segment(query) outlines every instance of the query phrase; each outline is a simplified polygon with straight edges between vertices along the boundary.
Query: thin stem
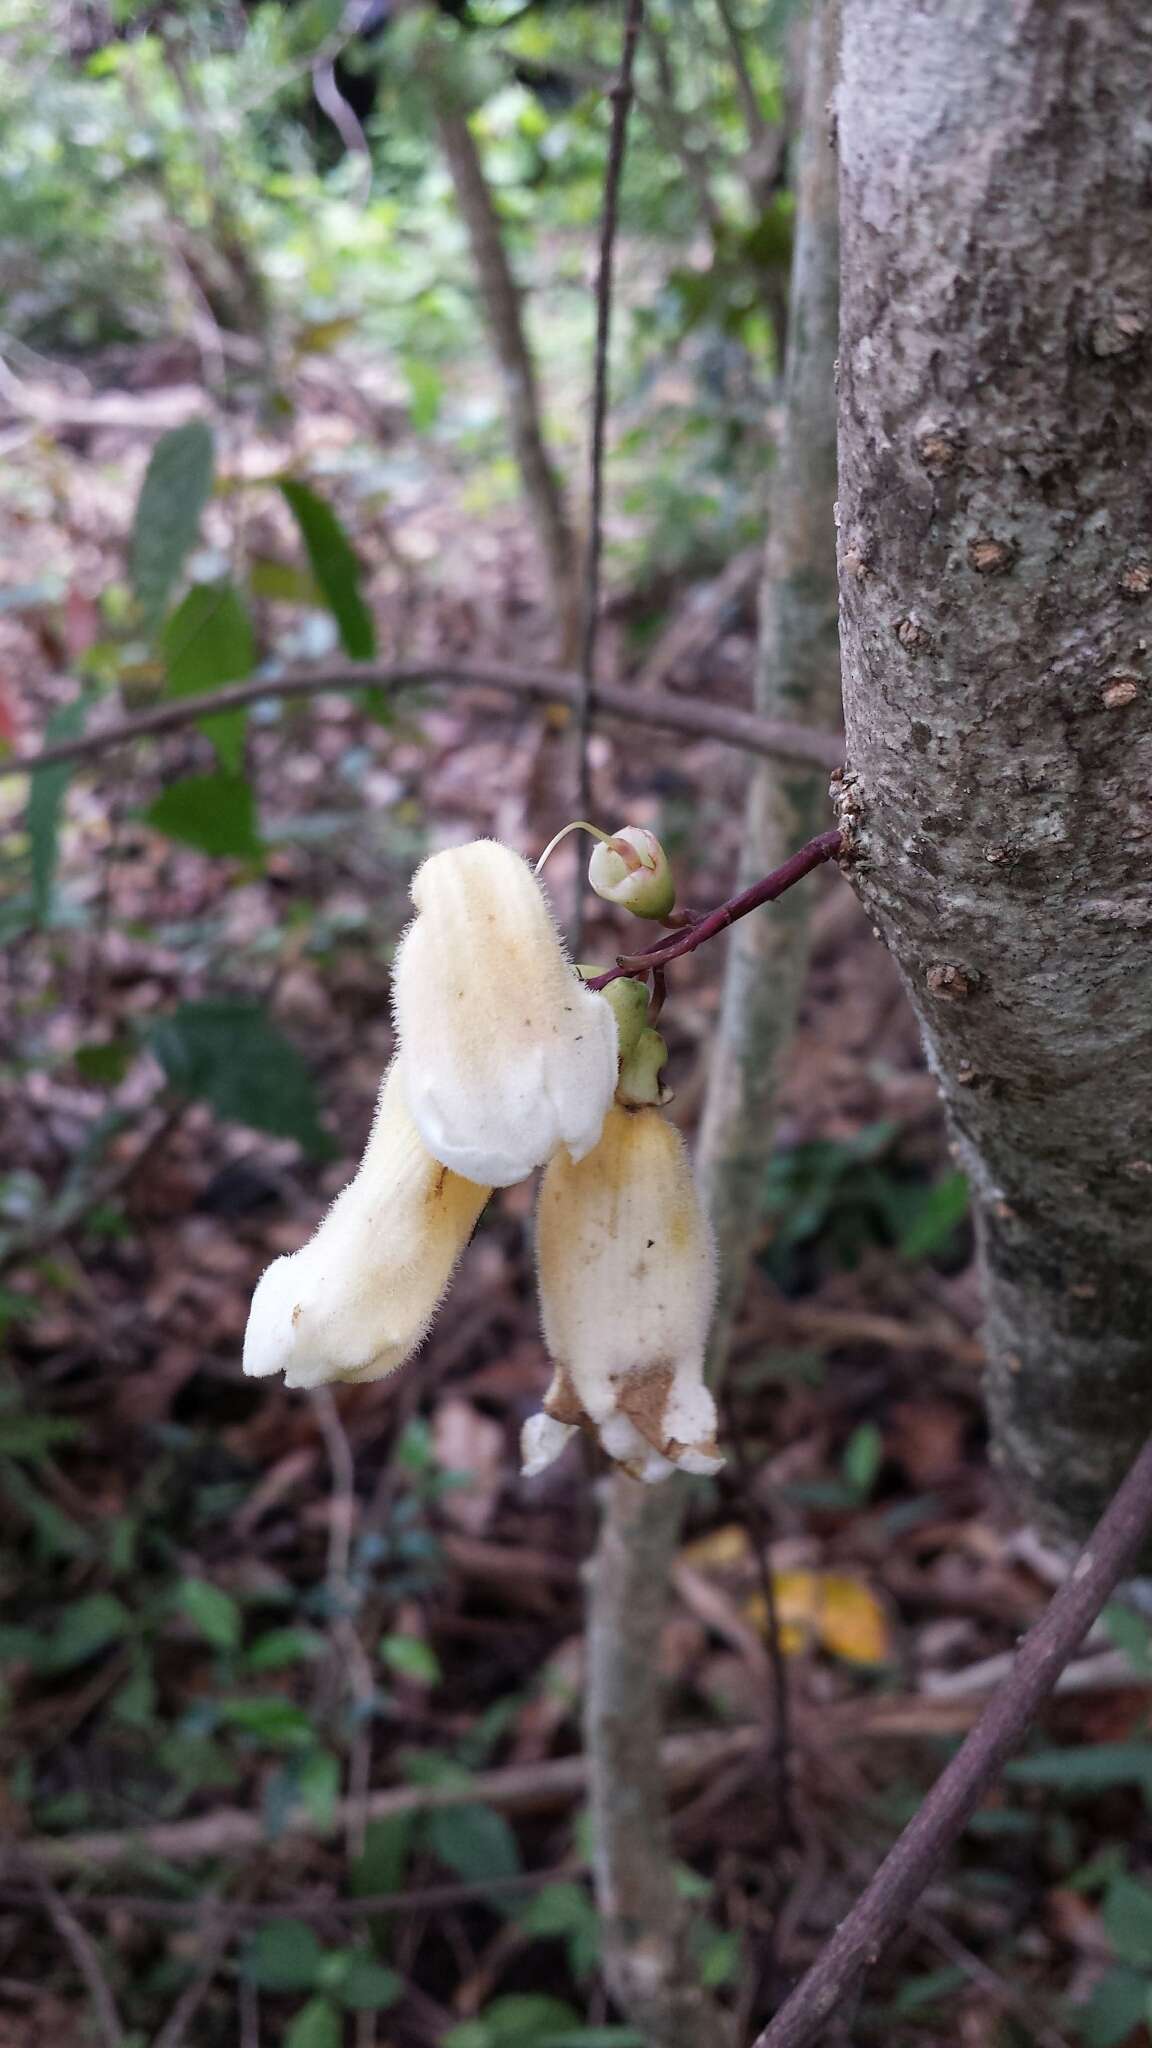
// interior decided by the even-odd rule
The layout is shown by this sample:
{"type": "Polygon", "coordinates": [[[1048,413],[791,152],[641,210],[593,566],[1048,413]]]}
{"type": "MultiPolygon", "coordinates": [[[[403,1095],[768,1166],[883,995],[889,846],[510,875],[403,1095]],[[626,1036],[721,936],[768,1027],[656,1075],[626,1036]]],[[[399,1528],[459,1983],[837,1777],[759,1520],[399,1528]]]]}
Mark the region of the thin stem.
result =
{"type": "Polygon", "coordinates": [[[809,841],[778,868],[694,922],[685,933],[657,943],[645,953],[619,956],[616,967],[588,981],[589,988],[599,991],[618,978],[646,976],[657,968],[663,970],[672,961],[692,952],[755,909],[779,897],[811,871],[843,853],[843,835],[836,827],[809,841]]]}
{"type": "MultiPolygon", "coordinates": [[[[588,534],[585,560],[579,673],[581,686],[576,709],[575,737],[577,752],[577,810],[584,814],[592,807],[588,750],[599,619],[605,436],[609,390],[609,350],[612,310],[613,262],[619,211],[619,196],[633,93],[633,69],[645,0],[627,0],[619,74],[611,92],[612,116],[602,204],[596,295],[596,327],[594,351],[588,534]]],[[[582,937],[584,876],[578,872],[571,931],[572,949],[578,954],[582,937]]]]}
{"type": "Polygon", "coordinates": [[[603,843],[607,843],[611,835],[583,819],[577,819],[568,823],[555,834],[536,861],[534,871],[538,877],[551,855],[558,845],[570,834],[577,831],[583,831],[603,843]]]}
{"type": "Polygon", "coordinates": [[[753,2048],[804,2048],[817,2039],[914,1908],[934,1870],[967,1823],[988,1786],[1058,1682],[1061,1673],[1152,1529],[1152,1440],[1150,1436],[1043,1616],[1023,1639],[1008,1680],[997,1691],[856,1904],[779,2013],[758,2037],[753,2048]]]}

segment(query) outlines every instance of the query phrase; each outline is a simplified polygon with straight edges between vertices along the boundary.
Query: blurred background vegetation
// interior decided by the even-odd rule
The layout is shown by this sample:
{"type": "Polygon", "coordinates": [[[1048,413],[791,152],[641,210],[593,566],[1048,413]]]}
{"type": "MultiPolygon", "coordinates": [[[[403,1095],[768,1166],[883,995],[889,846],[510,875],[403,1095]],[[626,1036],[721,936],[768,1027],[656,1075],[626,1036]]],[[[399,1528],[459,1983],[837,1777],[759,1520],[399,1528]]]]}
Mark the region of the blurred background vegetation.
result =
{"type": "MultiPolygon", "coordinates": [[[[542,1484],[516,1478],[514,1443],[544,1384],[522,1190],[491,1206],[427,1354],[396,1383],[307,1400],[240,1378],[238,1355],[251,1285],[269,1258],[302,1242],[358,1157],[389,1048],[388,970],[414,862],[436,845],[485,831],[537,847],[572,808],[563,725],[490,691],[392,695],[371,686],[306,700],[272,698],[91,761],[0,780],[0,1438],[4,1811],[15,1847],[0,1868],[0,2040],[245,2048],[630,2048],[601,1983],[578,1776],[582,1566],[595,1516],[591,1477],[573,1460],[542,1484]]],[[[583,530],[595,240],[621,19],[615,9],[550,0],[421,7],[7,2],[0,34],[0,739],[10,756],[219,685],[312,663],[455,657],[552,664],[565,654],[564,588],[583,530]],[[526,421],[507,354],[521,344],[539,395],[526,421]]],[[[763,1198],[757,1283],[738,1327],[729,1415],[756,1478],[696,1482],[664,1654],[675,1728],[688,1741],[676,1847],[702,1976],[747,2024],[810,1956],[982,1697],[979,1681],[1041,1607],[1058,1562],[1006,1519],[985,1471],[965,1199],[896,979],[842,884],[826,876],[816,915],[811,985],[763,1198]],[[756,1551],[765,1527],[795,1698],[798,1841],[779,1840],[759,1735],[767,1622],[756,1551]]],[[[643,39],[623,191],[610,456],[604,671],[636,687],[746,704],[787,299],[796,18],[784,0],[654,0],[643,39]]],[[[1118,1604],[1034,1749],[985,1809],[858,2016],[858,2038],[890,2043],[1139,2042],[1152,1998],[1147,1624],[1118,1604]]],[[[604,819],[660,829],[695,902],[725,894],[736,866],[743,762],[715,743],[598,735],[592,747],[604,819]]],[[[695,955],[667,1012],[679,1120],[691,1127],[716,1006],[716,963],[695,955]]],[[[600,916],[588,944],[610,959],[620,933],[600,916]]]]}

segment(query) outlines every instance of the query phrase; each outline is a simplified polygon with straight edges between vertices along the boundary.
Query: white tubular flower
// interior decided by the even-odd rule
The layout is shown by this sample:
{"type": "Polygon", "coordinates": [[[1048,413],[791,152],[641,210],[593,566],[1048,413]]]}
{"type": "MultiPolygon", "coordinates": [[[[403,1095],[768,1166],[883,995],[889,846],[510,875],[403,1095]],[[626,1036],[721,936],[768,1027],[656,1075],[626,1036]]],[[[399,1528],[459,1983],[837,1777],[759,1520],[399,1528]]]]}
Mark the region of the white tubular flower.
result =
{"type": "Polygon", "coordinates": [[[639,917],[659,920],[669,916],[675,901],[675,885],[666,854],[658,838],[645,827],[625,826],[609,838],[601,840],[594,848],[589,860],[588,881],[595,893],[603,899],[626,908],[639,917]]]}
{"type": "Polygon", "coordinates": [[[681,1137],[656,1109],[612,1107],[597,1148],[577,1164],[558,1154],[543,1177],[538,1211],[537,1258],[543,1326],[556,1371],[541,1415],[527,1423],[522,1444],[526,1472],[535,1474],[554,1458],[579,1423],[592,1424],[606,1453],[637,1477],[655,1482],[673,1470],[714,1474],[723,1462],[715,1442],[716,1410],[702,1375],[714,1290],[712,1246],[681,1137]]]}
{"type": "Polygon", "coordinates": [[[394,971],[394,1002],[410,1110],[424,1143],[439,1162],[471,1180],[491,1186],[512,1186],[564,1146],[576,1160],[595,1146],[614,1093],[617,1075],[617,1031],[612,1009],[600,994],[584,988],[562,947],[549,906],[530,868],[512,849],[489,839],[434,854],[418,870],[411,888],[418,915],[401,942],[394,971]]]}
{"type": "Polygon", "coordinates": [[[399,1367],[422,1342],[490,1190],[450,1172],[427,1152],[410,1117],[398,1059],[385,1076],[370,1137],[357,1176],[340,1194],[310,1241],[293,1255],[279,1258],[263,1274],[253,1298],[245,1338],[242,1368],[253,1377],[284,1371],[287,1386],[309,1388],[334,1380],[366,1381],[384,1376],[399,1367]]]}

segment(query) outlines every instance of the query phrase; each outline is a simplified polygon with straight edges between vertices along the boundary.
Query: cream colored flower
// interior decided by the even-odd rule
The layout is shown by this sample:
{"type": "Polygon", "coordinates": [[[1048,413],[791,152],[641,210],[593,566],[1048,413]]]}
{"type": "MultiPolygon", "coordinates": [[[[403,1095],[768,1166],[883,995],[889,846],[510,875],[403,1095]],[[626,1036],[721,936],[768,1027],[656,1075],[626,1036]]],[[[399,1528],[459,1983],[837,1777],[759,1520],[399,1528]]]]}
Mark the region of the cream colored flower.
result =
{"type": "Polygon", "coordinates": [[[639,1478],[661,1480],[673,1469],[712,1474],[723,1462],[715,1443],[716,1411],[702,1374],[714,1291],[712,1246],[681,1137],[657,1109],[612,1107],[597,1148],[577,1163],[558,1153],[544,1175],[538,1211],[537,1256],[543,1327],[556,1370],[540,1417],[531,1418],[521,1441],[526,1471],[536,1473],[557,1455],[577,1424],[592,1424],[606,1453],[639,1478]]]}
{"type": "Polygon", "coordinates": [[[484,1185],[512,1186],[564,1147],[577,1160],[596,1144],[617,1083],[617,1035],[612,1010],[602,996],[583,987],[563,950],[548,904],[530,868],[513,850],[489,839],[434,854],[418,870],[411,888],[418,915],[400,943],[394,973],[394,1004],[411,1115],[431,1154],[454,1171],[484,1185]]]}
{"type": "Polygon", "coordinates": [[[370,1137],[358,1173],[336,1200],[310,1241],[295,1254],[277,1259],[263,1275],[253,1298],[244,1344],[243,1371],[257,1377],[283,1371],[289,1387],[313,1387],[330,1380],[369,1380],[385,1376],[403,1363],[422,1341],[491,1190],[454,1174],[428,1153],[409,1114],[399,1059],[385,1076],[370,1137]]]}

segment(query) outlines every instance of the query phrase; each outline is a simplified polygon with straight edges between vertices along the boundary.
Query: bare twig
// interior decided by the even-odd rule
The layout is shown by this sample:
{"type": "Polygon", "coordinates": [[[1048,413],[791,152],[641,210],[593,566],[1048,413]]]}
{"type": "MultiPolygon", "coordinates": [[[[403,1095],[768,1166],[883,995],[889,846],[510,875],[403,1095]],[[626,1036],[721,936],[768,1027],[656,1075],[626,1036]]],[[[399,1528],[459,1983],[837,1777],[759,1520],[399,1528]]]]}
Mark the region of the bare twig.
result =
{"type": "MultiPolygon", "coordinates": [[[[336,1838],[349,1827],[350,1802],[338,1801],[321,1823],[303,1807],[291,1811],[273,1843],[269,1841],[261,1813],[226,1807],[189,1819],[150,1825],[136,1830],[105,1830],[24,1843],[17,1871],[30,1855],[44,1872],[72,1872],[109,1867],[142,1854],[183,1862],[209,1856],[234,1857],[260,1847],[266,1854],[304,1838],[336,1838]]],[[[587,1782],[587,1761],[582,1755],[482,1772],[458,1784],[393,1787],[371,1791],[364,1803],[364,1818],[370,1821],[465,1804],[490,1804],[511,1811],[547,1810],[583,1793],[587,1782]]],[[[660,1763],[672,1785],[691,1783],[763,1742],[759,1727],[692,1734],[669,1738],[660,1746],[660,1763]]],[[[0,1873],[4,1868],[4,1852],[0,1849],[0,1873]]]]}
{"type": "MultiPolygon", "coordinates": [[[[577,700],[574,738],[577,752],[576,816],[588,816],[591,805],[588,749],[599,622],[599,595],[602,543],[605,428],[607,420],[614,250],[618,224],[620,188],[633,92],[632,81],[636,47],[643,15],[644,0],[627,0],[619,75],[611,91],[612,117],[602,203],[596,295],[588,521],[582,601],[582,625],[579,666],[580,686],[577,700]]],[[[578,867],[571,930],[572,949],[578,957],[582,936],[584,880],[583,867],[578,867]]]]}
{"type": "Polygon", "coordinates": [[[202,1936],[202,1953],[195,1973],[181,1994],[154,2040],[151,2048],[181,2048],[211,1986],[236,1925],[234,1914],[226,1910],[204,1925],[202,1936]]]}
{"type": "Polygon", "coordinates": [[[124,2031],[114,1996],[95,1944],[66,1901],[39,1866],[30,1859],[21,1858],[31,1870],[38,1899],[68,1950],[87,1989],[98,2029],[106,2048],[120,2048],[124,2038],[124,2031]]]}
{"type": "MultiPolygon", "coordinates": [[[[130,743],[186,727],[202,717],[265,700],[374,689],[401,691],[436,685],[489,687],[535,701],[577,704],[583,687],[580,678],[563,670],[553,672],[496,663],[465,663],[433,654],[421,660],[389,666],[336,663],[317,669],[251,679],[210,692],[180,698],[31,754],[0,758],[0,777],[93,758],[130,743]]],[[[602,684],[592,691],[592,708],[634,722],[702,738],[713,738],[757,755],[775,755],[807,765],[833,769],[843,760],[843,742],[835,733],[814,731],[789,721],[764,720],[749,712],[665,699],[659,696],[637,697],[631,689],[602,684]]]]}
{"type": "Polygon", "coordinates": [[[812,870],[843,853],[843,837],[839,828],[833,828],[808,842],[771,873],[730,898],[709,913],[695,919],[686,932],[675,932],[641,954],[619,956],[616,967],[588,980],[588,987],[599,991],[618,978],[663,971],[670,962],[691,953],[755,909],[776,900],[812,870]]]}
{"type": "Polygon", "coordinates": [[[737,1481],[737,1503],[745,1525],[765,1612],[765,1629],[771,1677],[770,1754],[778,1838],[782,1843],[799,1844],[801,1838],[793,1806],[790,1778],[792,1735],[789,1676],[782,1642],[779,1611],[765,1515],[755,1489],[755,1478],[740,1428],[732,1423],[731,1397],[724,1404],[728,1419],[727,1437],[732,1449],[737,1481]]]}
{"type": "Polygon", "coordinates": [[[815,1964],[754,2044],[754,2048],[803,2048],[821,2036],[831,2016],[852,1993],[914,1907],[931,1875],[975,1810],[985,1790],[1056,1685],[1062,1671],[1152,1529],[1152,1437],[1146,1443],[1044,1615],[1026,1635],[1017,1654],[1011,1676],[989,1702],[971,1732],[815,1964]]]}

